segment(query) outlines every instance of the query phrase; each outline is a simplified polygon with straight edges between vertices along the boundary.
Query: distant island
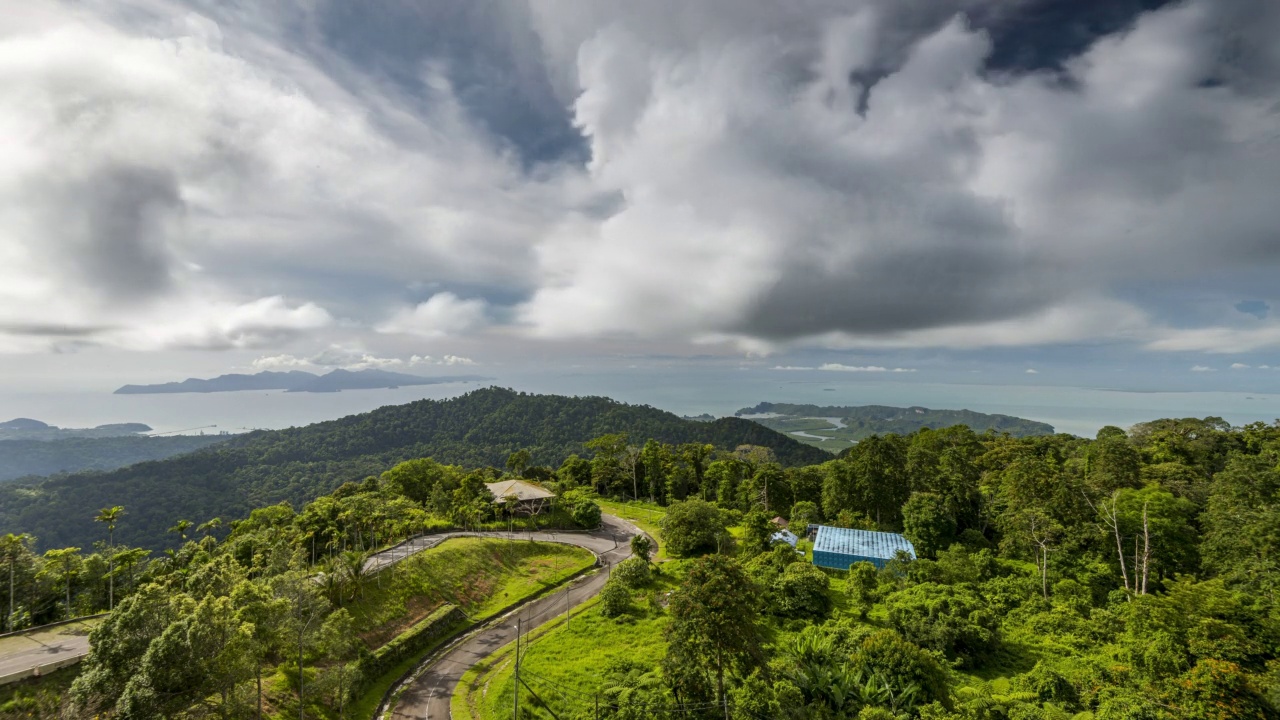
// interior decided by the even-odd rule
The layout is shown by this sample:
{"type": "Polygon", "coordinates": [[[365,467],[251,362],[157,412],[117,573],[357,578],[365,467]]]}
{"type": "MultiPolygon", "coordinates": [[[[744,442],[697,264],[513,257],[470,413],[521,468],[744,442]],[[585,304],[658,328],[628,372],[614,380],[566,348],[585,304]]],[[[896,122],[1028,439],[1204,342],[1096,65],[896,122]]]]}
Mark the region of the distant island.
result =
{"type": "Polygon", "coordinates": [[[863,406],[826,406],[762,402],[754,407],[741,409],[734,415],[755,421],[772,429],[786,433],[806,444],[837,452],[871,435],[892,433],[906,434],[925,428],[941,428],[964,424],[977,432],[989,430],[1009,433],[1013,438],[1055,434],[1053,425],[1006,415],[981,413],[968,410],[950,410],[919,407],[863,406]]]}
{"type": "Polygon", "coordinates": [[[41,421],[28,418],[17,418],[12,420],[0,423],[0,440],[33,440],[48,441],[75,438],[97,438],[130,436],[152,431],[152,427],[139,423],[128,423],[108,424],[90,428],[61,428],[41,421]]]}
{"type": "Polygon", "coordinates": [[[113,394],[146,394],[201,393],[279,390],[290,392],[339,392],[344,390],[383,389],[467,381],[485,381],[493,378],[470,375],[428,377],[371,369],[352,371],[338,369],[323,375],[300,371],[278,372],[266,371],[253,374],[228,374],[209,379],[190,378],[184,381],[147,385],[126,385],[116,390],[113,394]]]}

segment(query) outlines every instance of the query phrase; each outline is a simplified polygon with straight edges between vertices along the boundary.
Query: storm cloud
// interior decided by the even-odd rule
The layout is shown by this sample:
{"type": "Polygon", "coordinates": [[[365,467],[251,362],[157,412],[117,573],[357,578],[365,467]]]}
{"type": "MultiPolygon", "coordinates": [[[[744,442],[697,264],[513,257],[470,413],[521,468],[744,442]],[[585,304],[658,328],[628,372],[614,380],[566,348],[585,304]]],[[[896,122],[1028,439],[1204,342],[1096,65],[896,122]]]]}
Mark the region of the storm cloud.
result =
{"type": "Polygon", "coordinates": [[[39,0],[0,19],[0,135],[17,141],[0,147],[0,348],[25,352],[65,342],[72,327],[76,341],[132,348],[296,348],[306,358],[332,344],[423,343],[440,355],[462,336],[474,347],[515,337],[577,343],[618,340],[765,351],[786,348],[975,347],[1116,341],[1155,351],[1238,352],[1280,346],[1280,320],[1235,311],[1241,301],[1275,304],[1277,297],[1237,296],[1240,277],[1280,269],[1280,49],[1280,8],[1247,0],[1084,2],[961,0],[652,1],[510,0],[298,4],[161,0],[72,3],[39,0]],[[1173,304],[1143,289],[1175,286],[1194,277],[1198,290],[1173,304]]]}

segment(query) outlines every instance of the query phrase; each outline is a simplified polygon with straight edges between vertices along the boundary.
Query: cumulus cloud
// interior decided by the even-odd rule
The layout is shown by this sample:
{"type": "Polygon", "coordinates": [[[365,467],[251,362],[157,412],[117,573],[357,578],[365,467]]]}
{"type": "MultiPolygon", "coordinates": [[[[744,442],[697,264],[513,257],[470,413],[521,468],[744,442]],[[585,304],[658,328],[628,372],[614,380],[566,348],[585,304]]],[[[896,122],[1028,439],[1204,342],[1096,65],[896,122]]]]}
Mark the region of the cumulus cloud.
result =
{"type": "Polygon", "coordinates": [[[538,338],[735,344],[754,353],[801,345],[828,348],[972,348],[1113,341],[1157,351],[1242,352],[1280,346],[1280,330],[1262,299],[1237,305],[1247,324],[1178,322],[1136,290],[1202,277],[1203,293],[1227,309],[1247,291],[1233,287],[1239,273],[1280,270],[1279,139],[1275,132],[1280,81],[1280,7],[1243,0],[1188,0],[1137,16],[1131,26],[1075,48],[1062,62],[1028,70],[1003,60],[999,26],[1033,5],[977,0],[820,0],[794,7],[761,0],[545,2],[498,0],[381,4],[350,23],[350,4],[327,0],[291,6],[160,0],[131,3],[31,1],[0,17],[0,136],[12,140],[0,147],[0,350],[25,351],[94,344],[134,348],[267,348],[272,352],[321,329],[354,344],[373,333],[429,338],[469,335],[495,324],[538,338]]]}
{"type": "Polygon", "coordinates": [[[1029,368],[1025,370],[1026,375],[1027,374],[1039,374],[1038,370],[1031,368],[1029,368]]]}
{"type": "Polygon", "coordinates": [[[840,372],[853,372],[858,373],[865,372],[878,373],[882,372],[903,373],[914,373],[917,369],[897,367],[891,369],[883,366],[854,366],[837,363],[825,363],[818,368],[818,370],[840,372]]]}
{"type": "Polygon", "coordinates": [[[312,370],[344,369],[349,370],[379,369],[390,370],[408,369],[423,366],[441,366],[472,365],[477,364],[471,359],[454,355],[435,357],[428,355],[412,355],[407,358],[381,357],[358,348],[339,345],[335,345],[308,356],[282,354],[259,357],[252,362],[252,368],[259,371],[270,370],[289,370],[293,369],[312,370]]]}
{"type": "Polygon", "coordinates": [[[1237,362],[1231,364],[1230,368],[1236,370],[1245,369],[1249,369],[1252,367],[1247,364],[1237,362]]]}
{"type": "Polygon", "coordinates": [[[1200,365],[1194,365],[1189,369],[1193,372],[1216,372],[1216,369],[1208,366],[1200,365]]]}
{"type": "Polygon", "coordinates": [[[834,337],[847,344],[977,346],[1129,337],[1152,324],[1140,307],[1097,313],[1097,309],[1125,305],[1111,295],[1131,284],[1275,262],[1277,208],[1263,189],[1280,183],[1272,106],[1280,63],[1258,26],[1277,29],[1279,12],[1256,13],[1244,31],[1247,2],[1181,3],[1140,17],[1131,31],[1101,39],[1057,73],[986,73],[991,40],[957,16],[901,43],[905,28],[889,3],[859,3],[840,13],[818,4],[813,17],[783,22],[765,9],[748,21],[656,2],[600,20],[577,51],[575,118],[592,144],[591,177],[602,187],[617,189],[624,201],[605,223],[552,235],[536,250],[545,281],[520,315],[545,335],[717,335],[783,341],[834,337]],[[665,12],[690,23],[682,34],[651,20],[665,12]]]}
{"type": "Polygon", "coordinates": [[[450,292],[442,292],[413,307],[402,309],[378,326],[377,330],[382,333],[406,334],[427,337],[441,337],[465,334],[480,328],[487,324],[485,300],[477,299],[462,299],[450,292]]]}

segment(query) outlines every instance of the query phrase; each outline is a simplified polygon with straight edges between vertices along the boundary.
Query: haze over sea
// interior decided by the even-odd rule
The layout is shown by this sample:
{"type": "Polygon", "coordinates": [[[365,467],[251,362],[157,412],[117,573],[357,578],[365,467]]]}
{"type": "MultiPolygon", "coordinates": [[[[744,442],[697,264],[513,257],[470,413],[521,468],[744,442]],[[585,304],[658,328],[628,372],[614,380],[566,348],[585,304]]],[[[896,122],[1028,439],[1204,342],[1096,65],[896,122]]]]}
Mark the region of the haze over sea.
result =
{"type": "Polygon", "coordinates": [[[31,417],[63,427],[87,427],[116,422],[143,422],[160,432],[272,429],[304,425],[425,398],[442,399],[492,384],[529,392],[571,395],[604,395],[627,403],[646,404],[683,415],[728,415],[763,401],[831,405],[865,405],[920,406],[1006,414],[1049,423],[1059,431],[1092,437],[1102,425],[1126,426],[1161,417],[1219,416],[1236,425],[1259,420],[1269,422],[1280,416],[1280,395],[1243,392],[1145,392],[1045,385],[936,383],[826,374],[821,376],[756,369],[729,371],[720,368],[672,373],[658,367],[619,371],[597,372],[571,369],[530,373],[484,372],[496,378],[489,382],[463,382],[393,389],[322,393],[247,392],[196,394],[112,395],[113,387],[66,390],[31,390],[0,386],[0,419],[31,417]]]}

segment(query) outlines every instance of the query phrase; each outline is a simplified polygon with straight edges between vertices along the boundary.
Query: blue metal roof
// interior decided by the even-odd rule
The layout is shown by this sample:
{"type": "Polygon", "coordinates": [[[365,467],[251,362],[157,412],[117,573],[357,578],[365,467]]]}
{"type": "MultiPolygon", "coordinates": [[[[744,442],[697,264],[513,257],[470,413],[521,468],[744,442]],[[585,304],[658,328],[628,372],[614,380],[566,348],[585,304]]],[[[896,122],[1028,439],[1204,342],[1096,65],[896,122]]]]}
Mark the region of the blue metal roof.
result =
{"type": "Polygon", "coordinates": [[[891,560],[899,550],[907,551],[914,560],[916,556],[913,544],[900,534],[823,526],[819,526],[813,549],[814,553],[827,553],[885,560],[891,560]]]}

